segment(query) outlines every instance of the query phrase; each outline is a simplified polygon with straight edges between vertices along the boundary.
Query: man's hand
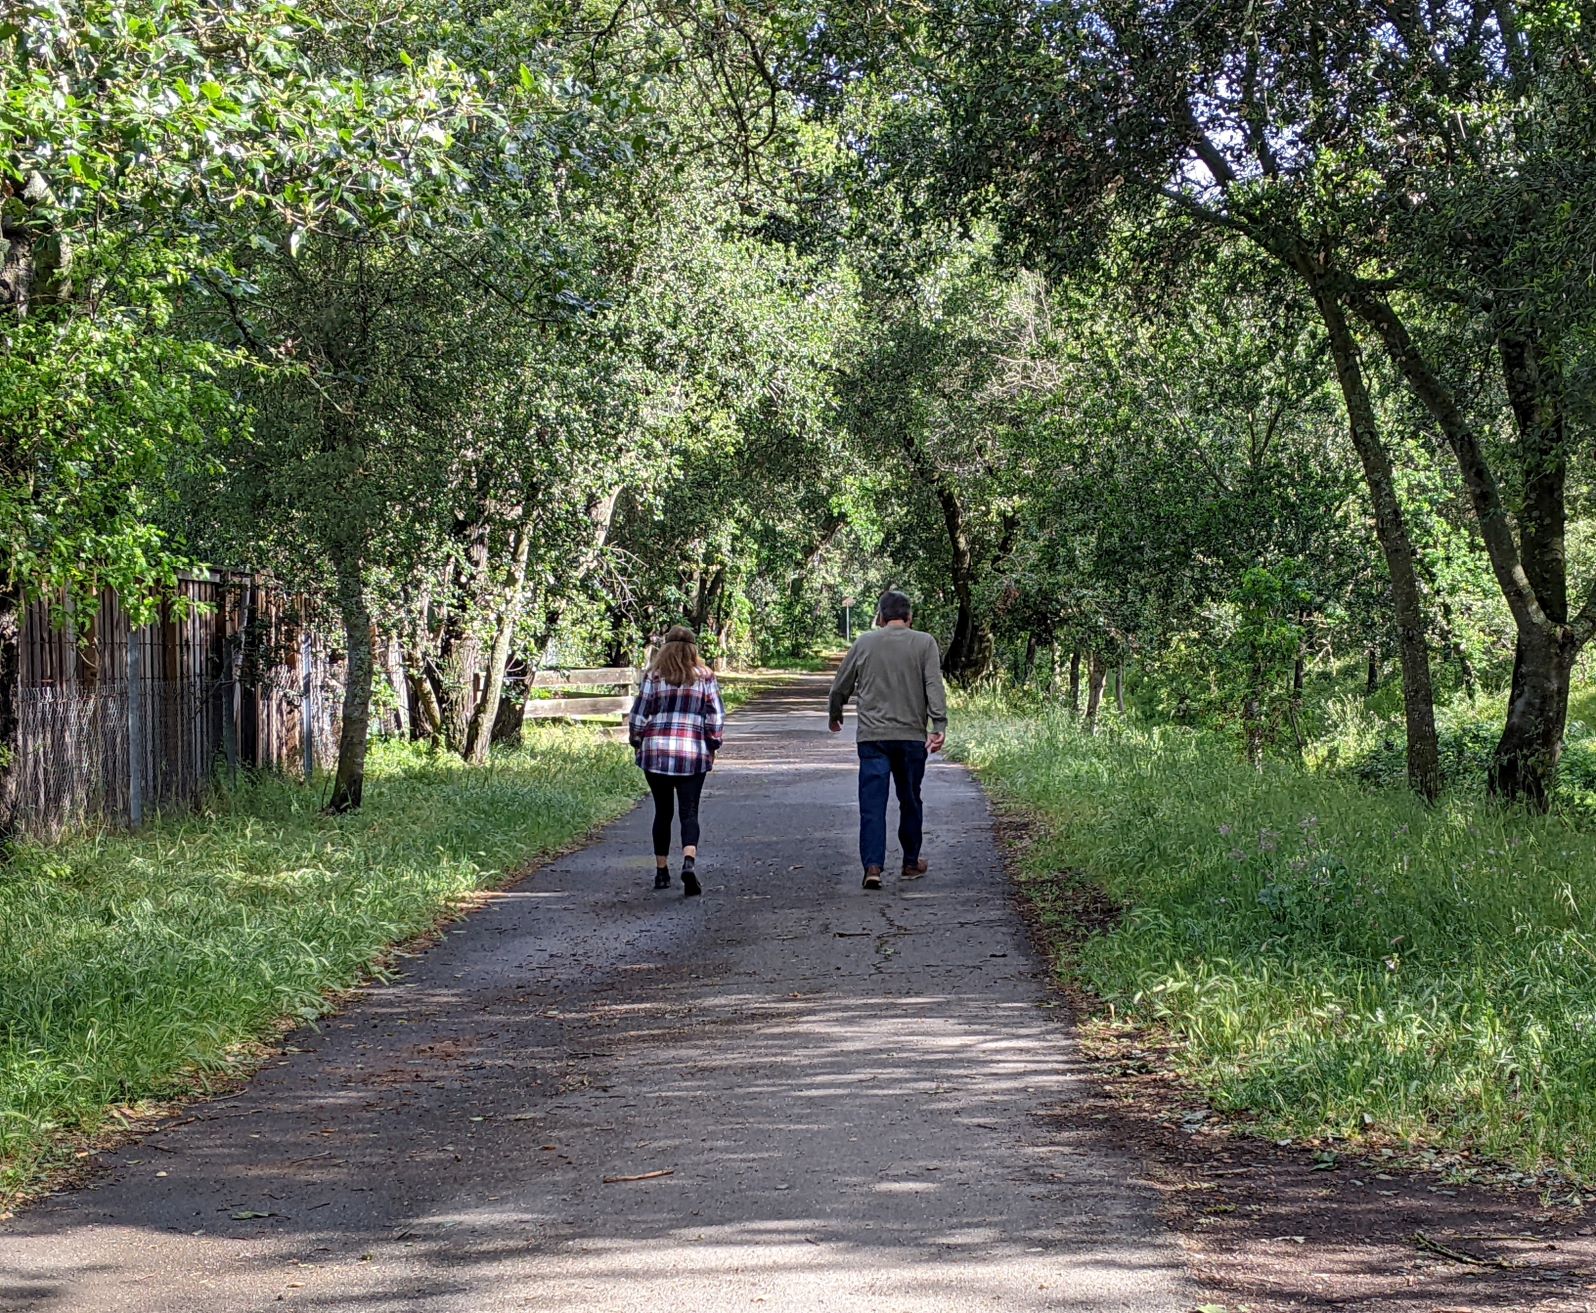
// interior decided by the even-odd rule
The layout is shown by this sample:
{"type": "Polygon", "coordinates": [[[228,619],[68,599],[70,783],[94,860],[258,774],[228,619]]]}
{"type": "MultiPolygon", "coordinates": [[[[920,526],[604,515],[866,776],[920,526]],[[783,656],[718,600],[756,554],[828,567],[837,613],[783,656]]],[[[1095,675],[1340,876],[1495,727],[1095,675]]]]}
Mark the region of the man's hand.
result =
{"type": "Polygon", "coordinates": [[[831,733],[839,733],[843,730],[844,722],[840,719],[835,719],[830,722],[829,727],[831,733]]]}
{"type": "Polygon", "coordinates": [[[944,748],[946,741],[946,733],[934,733],[928,737],[926,745],[929,753],[934,754],[939,752],[944,748]]]}

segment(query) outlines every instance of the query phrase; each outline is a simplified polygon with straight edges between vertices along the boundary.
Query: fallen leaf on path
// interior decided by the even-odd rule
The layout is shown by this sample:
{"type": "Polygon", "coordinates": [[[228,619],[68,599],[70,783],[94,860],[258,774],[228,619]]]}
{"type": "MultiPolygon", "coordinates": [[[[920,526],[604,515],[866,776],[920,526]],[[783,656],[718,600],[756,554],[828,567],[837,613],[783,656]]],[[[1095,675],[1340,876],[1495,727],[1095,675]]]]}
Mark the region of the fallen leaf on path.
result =
{"type": "Polygon", "coordinates": [[[230,1215],[233,1220],[249,1220],[270,1218],[277,1214],[266,1212],[245,1209],[233,1211],[230,1215]]]}
{"type": "Polygon", "coordinates": [[[634,1175],[623,1175],[606,1177],[602,1178],[604,1184],[644,1181],[674,1175],[674,1169],[662,1169],[634,1175]]]}

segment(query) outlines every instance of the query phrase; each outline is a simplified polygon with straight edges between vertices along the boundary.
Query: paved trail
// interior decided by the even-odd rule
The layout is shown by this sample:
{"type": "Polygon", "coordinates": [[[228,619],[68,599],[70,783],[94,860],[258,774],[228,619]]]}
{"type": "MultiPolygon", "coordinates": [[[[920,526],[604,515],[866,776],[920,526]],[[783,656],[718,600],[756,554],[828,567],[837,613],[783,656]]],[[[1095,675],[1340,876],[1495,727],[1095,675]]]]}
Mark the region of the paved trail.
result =
{"type": "Polygon", "coordinates": [[[820,680],[806,680],[740,712],[705,797],[705,898],[651,893],[643,809],[457,927],[397,984],[375,990],[261,1074],[240,1097],[197,1107],[185,1121],[113,1156],[96,1187],[53,1198],[0,1228],[0,1311],[39,1313],[230,1313],[287,1306],[352,1313],[553,1313],[705,1313],[749,1309],[890,1313],[1073,1310],[1179,1313],[1198,1303],[1131,1164],[1049,1116],[1075,1089],[1072,1045],[1006,890],[983,797],[963,768],[934,762],[927,777],[930,876],[874,895],[861,891],[854,860],[852,735],[826,735],[820,680]],[[606,1185],[604,1177],[673,1174],[606,1185]]]}

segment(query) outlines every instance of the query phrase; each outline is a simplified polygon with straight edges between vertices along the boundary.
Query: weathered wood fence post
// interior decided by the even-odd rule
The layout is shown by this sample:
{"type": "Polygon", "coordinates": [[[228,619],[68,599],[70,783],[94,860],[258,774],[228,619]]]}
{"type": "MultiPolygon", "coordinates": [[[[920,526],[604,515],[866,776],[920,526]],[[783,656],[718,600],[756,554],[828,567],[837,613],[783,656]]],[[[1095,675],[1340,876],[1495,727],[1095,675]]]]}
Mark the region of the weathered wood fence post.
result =
{"type": "Polygon", "coordinates": [[[146,753],[144,707],[144,657],[141,631],[130,624],[127,654],[127,700],[128,809],[131,826],[138,827],[143,820],[143,778],[146,753]]]}
{"type": "Polygon", "coordinates": [[[314,736],[315,722],[313,701],[314,693],[314,681],[312,667],[312,642],[308,630],[301,630],[300,655],[302,674],[302,750],[304,778],[307,784],[311,782],[315,767],[315,749],[314,736]]]}

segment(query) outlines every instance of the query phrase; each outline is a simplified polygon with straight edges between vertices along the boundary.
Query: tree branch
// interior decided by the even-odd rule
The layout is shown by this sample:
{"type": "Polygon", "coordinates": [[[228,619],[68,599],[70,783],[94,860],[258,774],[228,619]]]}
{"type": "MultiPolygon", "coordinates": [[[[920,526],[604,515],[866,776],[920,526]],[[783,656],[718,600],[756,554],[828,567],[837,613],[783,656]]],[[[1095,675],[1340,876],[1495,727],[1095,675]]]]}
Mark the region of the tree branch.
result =
{"type": "Polygon", "coordinates": [[[1498,583],[1521,631],[1546,630],[1550,622],[1523,567],[1521,555],[1499,487],[1474,430],[1447,386],[1432,370],[1405,325],[1388,303],[1350,280],[1344,292],[1349,306],[1380,338],[1392,360],[1442,430],[1456,455],[1498,583]]]}

